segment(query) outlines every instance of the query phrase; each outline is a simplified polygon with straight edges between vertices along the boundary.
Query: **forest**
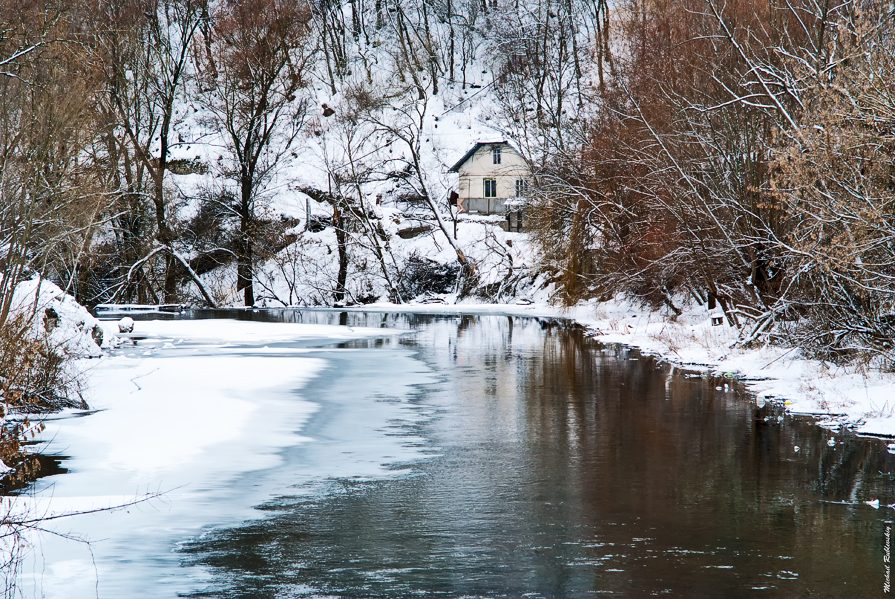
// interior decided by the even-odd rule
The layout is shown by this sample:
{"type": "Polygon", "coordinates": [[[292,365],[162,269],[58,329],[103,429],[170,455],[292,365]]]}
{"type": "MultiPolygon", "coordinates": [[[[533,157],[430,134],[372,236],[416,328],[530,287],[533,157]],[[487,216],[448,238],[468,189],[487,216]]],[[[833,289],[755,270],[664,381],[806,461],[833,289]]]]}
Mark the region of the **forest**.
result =
{"type": "Polygon", "coordinates": [[[501,301],[533,285],[551,285],[559,304],[626,294],[674,315],[686,301],[721,310],[729,325],[741,329],[741,344],[785,343],[825,360],[891,369],[895,328],[895,263],[892,154],[895,131],[893,8],[882,2],[670,0],[328,0],[101,0],[58,2],[1,0],[0,5],[0,196],[0,326],[13,339],[13,295],[18,284],[39,275],[89,307],[108,302],[251,306],[271,297],[284,306],[374,301],[404,302],[430,291],[501,301]],[[521,269],[508,243],[492,233],[480,237],[487,252],[465,244],[452,228],[445,165],[469,143],[438,146],[428,139],[448,112],[511,142],[529,159],[533,176],[526,200],[530,262],[521,269]],[[442,259],[401,249],[392,224],[409,214],[427,226],[442,259]],[[287,189],[309,206],[303,218],[274,209],[287,189]],[[330,243],[313,236],[313,228],[326,229],[330,243]]]}

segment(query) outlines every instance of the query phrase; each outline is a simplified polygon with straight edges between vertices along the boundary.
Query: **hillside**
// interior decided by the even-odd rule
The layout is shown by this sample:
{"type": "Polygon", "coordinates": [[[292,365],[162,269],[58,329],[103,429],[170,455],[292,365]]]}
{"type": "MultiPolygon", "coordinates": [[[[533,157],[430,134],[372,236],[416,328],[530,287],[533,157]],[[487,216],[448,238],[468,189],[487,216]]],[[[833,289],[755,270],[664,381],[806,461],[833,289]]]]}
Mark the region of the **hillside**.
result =
{"type": "MultiPolygon", "coordinates": [[[[0,324],[6,322],[15,285],[40,274],[88,306],[122,302],[231,306],[316,306],[419,301],[509,302],[534,297],[565,306],[624,300],[674,321],[694,312],[719,319],[737,334],[727,343],[738,350],[777,347],[796,350],[809,359],[863,372],[891,372],[895,363],[895,192],[891,182],[895,113],[886,82],[895,76],[891,18],[878,6],[860,14],[852,3],[826,10],[810,3],[720,3],[704,0],[667,3],[419,1],[324,3],[118,0],[78,6],[0,3],[5,22],[18,24],[0,45],[6,110],[0,113],[2,172],[0,324]],[[459,179],[447,170],[476,143],[505,141],[525,158],[531,177],[514,181],[527,232],[506,232],[503,214],[459,214],[449,201],[459,179]]],[[[479,200],[497,200],[498,174],[478,173],[479,200]]]]}

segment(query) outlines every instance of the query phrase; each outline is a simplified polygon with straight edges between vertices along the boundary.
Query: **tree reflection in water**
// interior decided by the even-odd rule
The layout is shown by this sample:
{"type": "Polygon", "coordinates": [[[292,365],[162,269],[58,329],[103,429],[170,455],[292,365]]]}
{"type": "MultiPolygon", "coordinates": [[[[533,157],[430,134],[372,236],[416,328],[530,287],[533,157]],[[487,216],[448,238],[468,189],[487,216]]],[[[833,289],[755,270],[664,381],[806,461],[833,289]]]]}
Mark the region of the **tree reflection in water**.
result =
{"type": "MultiPolygon", "coordinates": [[[[884,506],[895,501],[892,485],[893,460],[882,442],[835,434],[798,418],[783,417],[769,405],[759,409],[738,383],[692,376],[622,347],[601,347],[576,327],[553,320],[499,316],[450,316],[314,311],[274,311],[255,318],[413,329],[398,349],[373,341],[352,342],[341,347],[363,352],[414,351],[443,381],[420,389],[415,401],[434,410],[436,417],[405,427],[405,434],[424,437],[438,455],[380,481],[331,480],[321,491],[270,501],[264,518],[235,529],[215,531],[183,548],[184,560],[209,567],[215,581],[199,596],[270,597],[328,594],[345,597],[502,596],[584,597],[599,593],[714,597],[799,597],[875,596],[883,591],[885,528],[892,512],[862,504],[877,497],[884,506]]],[[[323,382],[315,391],[325,413],[327,386],[323,382]]],[[[352,377],[348,356],[339,366],[339,377],[352,377]]]]}

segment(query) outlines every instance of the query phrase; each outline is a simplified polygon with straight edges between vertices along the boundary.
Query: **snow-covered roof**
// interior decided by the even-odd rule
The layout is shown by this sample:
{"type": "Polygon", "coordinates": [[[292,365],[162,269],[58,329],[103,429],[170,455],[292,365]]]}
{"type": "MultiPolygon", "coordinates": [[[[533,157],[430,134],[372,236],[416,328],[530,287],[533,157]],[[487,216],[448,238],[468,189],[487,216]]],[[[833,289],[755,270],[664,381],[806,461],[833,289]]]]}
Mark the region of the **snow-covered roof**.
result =
{"type": "Polygon", "coordinates": [[[478,142],[455,164],[447,171],[451,173],[457,173],[460,167],[467,161],[483,146],[505,145],[521,156],[521,154],[508,142],[504,140],[498,140],[500,141],[484,142],[478,142]]]}

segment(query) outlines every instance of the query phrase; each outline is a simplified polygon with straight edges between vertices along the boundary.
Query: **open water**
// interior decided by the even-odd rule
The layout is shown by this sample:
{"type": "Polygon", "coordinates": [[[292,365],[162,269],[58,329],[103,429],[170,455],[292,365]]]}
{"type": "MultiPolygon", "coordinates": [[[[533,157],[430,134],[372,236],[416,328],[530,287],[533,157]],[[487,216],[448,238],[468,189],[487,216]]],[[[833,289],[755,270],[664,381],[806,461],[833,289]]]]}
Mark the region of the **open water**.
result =
{"type": "Polygon", "coordinates": [[[413,329],[400,343],[354,342],[320,354],[331,366],[301,393],[321,406],[301,434],[314,440],[289,449],[276,473],[251,475],[233,484],[255,488],[270,475],[293,482],[261,503],[259,517],[236,526],[213,529],[179,544],[176,552],[183,567],[202,568],[209,577],[188,596],[234,598],[325,597],[646,597],[884,597],[893,516],[895,460],[882,441],[834,433],[766,406],[759,408],[735,380],[696,377],[623,348],[598,346],[579,329],[557,321],[496,315],[461,316],[312,311],[237,312],[236,317],[413,329]],[[399,402],[388,393],[389,363],[410,358],[436,382],[417,385],[407,402],[417,417],[394,423],[381,433],[415,450],[416,459],[391,465],[386,476],[341,476],[335,464],[364,456],[366,439],[354,437],[351,397],[364,394],[364,402],[399,402]],[[361,392],[374,379],[381,388],[372,396],[361,392]],[[863,502],[879,498],[879,510],[863,502]]]}

